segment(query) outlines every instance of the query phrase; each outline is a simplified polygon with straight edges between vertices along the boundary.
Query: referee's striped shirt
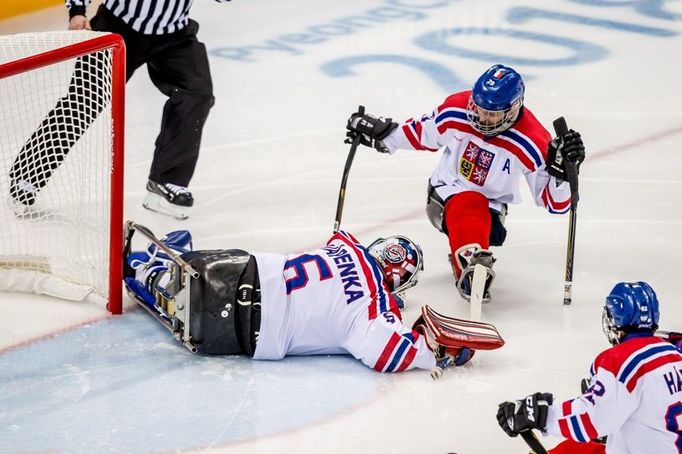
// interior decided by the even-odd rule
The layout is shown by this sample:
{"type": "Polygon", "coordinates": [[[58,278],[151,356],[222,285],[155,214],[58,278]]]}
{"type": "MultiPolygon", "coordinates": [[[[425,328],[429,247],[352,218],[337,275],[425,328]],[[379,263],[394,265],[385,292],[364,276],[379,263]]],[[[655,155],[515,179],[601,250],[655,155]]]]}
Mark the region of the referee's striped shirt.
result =
{"type": "MultiPolygon", "coordinates": [[[[146,34],[160,35],[172,33],[185,27],[189,19],[189,10],[194,0],[104,0],[103,3],[106,8],[136,31],[146,34]]],[[[92,0],[65,0],[70,16],[85,15],[86,8],[92,0]]],[[[231,0],[214,0],[218,2],[226,2],[231,0]]]]}

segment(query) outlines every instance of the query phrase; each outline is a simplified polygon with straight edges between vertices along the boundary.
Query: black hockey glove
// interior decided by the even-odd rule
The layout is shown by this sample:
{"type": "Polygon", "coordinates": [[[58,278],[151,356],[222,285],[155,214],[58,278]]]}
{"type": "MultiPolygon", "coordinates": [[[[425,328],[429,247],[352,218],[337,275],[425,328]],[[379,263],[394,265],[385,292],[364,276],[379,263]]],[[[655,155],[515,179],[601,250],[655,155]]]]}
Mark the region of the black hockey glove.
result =
{"type": "Polygon", "coordinates": [[[546,429],[546,423],[549,405],[553,403],[553,397],[551,393],[538,393],[540,392],[528,396],[524,399],[513,402],[504,402],[499,405],[497,415],[498,424],[510,437],[514,437],[523,432],[533,429],[538,429],[545,433],[546,429]]]}
{"type": "Polygon", "coordinates": [[[382,153],[390,152],[382,142],[394,129],[398,127],[398,123],[392,122],[392,118],[375,117],[369,114],[363,114],[356,112],[351,115],[347,122],[348,136],[351,139],[359,134],[361,138],[360,143],[367,146],[373,147],[382,153]]]}
{"type": "Polygon", "coordinates": [[[581,135],[577,132],[571,129],[567,133],[552,140],[548,147],[547,172],[551,175],[563,181],[567,181],[565,161],[575,164],[577,171],[585,158],[585,150],[581,135]]]}

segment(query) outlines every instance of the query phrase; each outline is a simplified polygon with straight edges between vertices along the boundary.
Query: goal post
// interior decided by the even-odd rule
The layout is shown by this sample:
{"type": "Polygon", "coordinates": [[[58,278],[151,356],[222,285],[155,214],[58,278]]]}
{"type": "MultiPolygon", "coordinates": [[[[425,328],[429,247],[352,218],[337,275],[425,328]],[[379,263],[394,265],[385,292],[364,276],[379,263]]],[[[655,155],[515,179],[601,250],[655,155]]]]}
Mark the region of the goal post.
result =
{"type": "Polygon", "coordinates": [[[24,291],[77,300],[93,297],[106,302],[108,310],[115,314],[122,313],[124,130],[125,46],[121,37],[115,34],[86,31],[64,31],[0,36],[0,189],[0,291],[24,291]]]}

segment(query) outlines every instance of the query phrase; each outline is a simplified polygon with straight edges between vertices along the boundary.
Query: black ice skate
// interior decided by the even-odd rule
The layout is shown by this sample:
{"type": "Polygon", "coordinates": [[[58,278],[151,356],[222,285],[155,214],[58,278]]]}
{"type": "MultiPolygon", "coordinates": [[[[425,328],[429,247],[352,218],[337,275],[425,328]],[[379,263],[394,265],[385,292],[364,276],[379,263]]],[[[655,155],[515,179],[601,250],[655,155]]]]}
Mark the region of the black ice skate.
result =
{"type": "Polygon", "coordinates": [[[36,214],[35,203],[38,190],[34,185],[27,181],[23,180],[12,180],[10,183],[10,203],[15,215],[21,218],[27,216],[36,214]]]}
{"type": "Polygon", "coordinates": [[[36,199],[36,195],[38,191],[36,187],[32,184],[24,180],[20,180],[16,181],[12,180],[10,187],[10,194],[14,202],[21,204],[25,206],[30,206],[34,204],[36,199]]]}
{"type": "Polygon", "coordinates": [[[144,207],[150,210],[174,217],[182,220],[188,218],[190,210],[193,205],[194,200],[192,194],[186,187],[168,183],[162,184],[149,180],[146,187],[148,192],[143,203],[144,207]]]}

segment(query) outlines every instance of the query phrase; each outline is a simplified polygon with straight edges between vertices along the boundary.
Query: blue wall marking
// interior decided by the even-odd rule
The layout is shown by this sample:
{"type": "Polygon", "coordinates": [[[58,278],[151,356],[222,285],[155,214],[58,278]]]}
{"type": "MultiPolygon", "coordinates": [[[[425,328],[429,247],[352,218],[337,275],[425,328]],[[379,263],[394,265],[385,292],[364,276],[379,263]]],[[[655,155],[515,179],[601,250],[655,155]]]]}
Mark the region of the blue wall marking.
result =
{"type": "MultiPolygon", "coordinates": [[[[463,90],[468,88],[470,84],[464,81],[455,73],[446,66],[433,61],[421,58],[398,55],[377,54],[375,55],[365,55],[355,56],[337,59],[326,63],[321,66],[322,72],[332,77],[348,77],[358,74],[354,70],[355,66],[377,63],[386,63],[403,65],[421,71],[443,89],[447,92],[451,92],[463,90]]],[[[389,79],[391,74],[386,74],[389,79]]]]}
{"type": "Polygon", "coordinates": [[[562,66],[584,64],[605,58],[609,54],[608,50],[599,45],[584,41],[557,36],[532,32],[493,28],[458,28],[439,30],[421,35],[415,39],[415,43],[425,49],[442,54],[487,61],[499,61],[509,65],[554,66],[562,66]],[[546,58],[540,59],[527,58],[474,50],[454,45],[449,42],[449,38],[460,35],[479,35],[498,36],[515,39],[522,41],[533,41],[543,44],[550,44],[560,47],[564,47],[573,51],[573,56],[550,59],[546,58]]]}
{"type": "Polygon", "coordinates": [[[586,16],[562,13],[548,10],[524,7],[516,7],[510,9],[507,15],[507,19],[510,23],[515,24],[525,23],[534,18],[541,18],[558,21],[578,24],[641,34],[652,36],[665,37],[676,36],[677,32],[670,30],[617,21],[598,19],[586,16]]]}

